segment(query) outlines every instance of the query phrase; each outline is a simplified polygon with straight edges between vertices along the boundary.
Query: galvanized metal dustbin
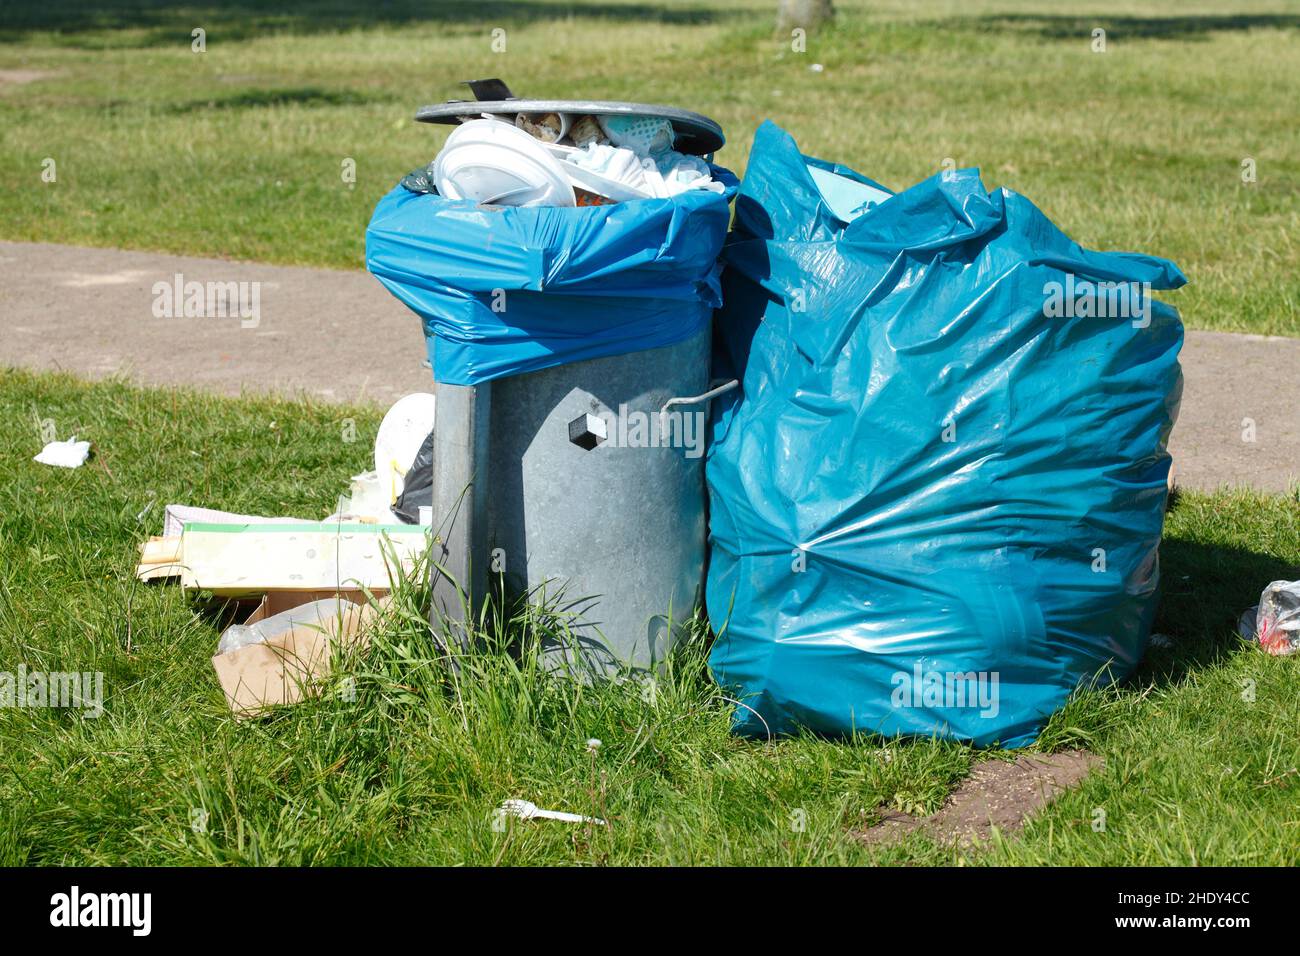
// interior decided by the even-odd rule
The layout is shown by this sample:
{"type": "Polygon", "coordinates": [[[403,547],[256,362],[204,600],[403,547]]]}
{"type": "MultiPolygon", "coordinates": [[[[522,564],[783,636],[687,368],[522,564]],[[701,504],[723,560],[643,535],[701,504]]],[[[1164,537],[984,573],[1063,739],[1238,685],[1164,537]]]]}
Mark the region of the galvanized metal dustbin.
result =
{"type": "Polygon", "coordinates": [[[440,385],[434,444],[434,514],[454,516],[440,536],[442,562],[452,564],[450,576],[435,574],[435,610],[454,621],[463,613],[461,581],[475,597],[486,594],[489,579],[500,576],[509,592],[528,595],[541,607],[563,606],[564,639],[543,646],[551,664],[580,662],[598,672],[658,667],[700,601],[706,546],[704,463],[708,403],[709,327],[684,342],[655,349],[577,362],[474,386],[440,385]]]}
{"type": "MultiPolygon", "coordinates": [[[[569,632],[587,662],[604,671],[624,665],[648,669],[663,661],[677,631],[696,608],[703,577],[706,539],[703,463],[705,405],[669,402],[707,391],[710,336],[707,329],[684,343],[651,350],[584,361],[495,381],[489,439],[487,531],[490,568],[503,571],[506,585],[515,592],[532,591],[539,600],[571,606],[569,632]]],[[[567,659],[572,646],[545,648],[567,659]]]]}
{"type": "MultiPolygon", "coordinates": [[[[658,667],[698,604],[703,580],[706,540],[704,465],[711,336],[707,321],[691,338],[674,344],[512,374],[475,385],[439,385],[433,444],[433,513],[437,527],[433,584],[433,622],[458,628],[463,643],[472,637],[464,618],[488,595],[490,578],[546,609],[559,610],[560,639],[544,647],[548,663],[582,662],[600,672],[658,667]]],[[[673,107],[593,100],[530,100],[513,96],[499,79],[471,82],[476,102],[456,101],[420,109],[418,121],[453,124],[485,113],[503,116],[565,114],[602,117],[652,117],[672,124],[674,149],[709,156],[725,142],[720,126],[706,117],[673,107]]]]}

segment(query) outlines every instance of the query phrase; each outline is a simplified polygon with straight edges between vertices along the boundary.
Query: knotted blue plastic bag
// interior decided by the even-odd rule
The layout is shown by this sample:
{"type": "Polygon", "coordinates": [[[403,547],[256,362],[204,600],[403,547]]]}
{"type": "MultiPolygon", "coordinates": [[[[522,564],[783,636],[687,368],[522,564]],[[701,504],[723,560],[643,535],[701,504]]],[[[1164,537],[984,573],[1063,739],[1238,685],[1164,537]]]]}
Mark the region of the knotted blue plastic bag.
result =
{"type": "Polygon", "coordinates": [[[714,178],[728,186],[724,194],[690,189],[674,197],[588,207],[489,207],[396,188],[378,203],[366,233],[367,266],[386,288],[421,317],[436,380],[465,386],[581,360],[655,348],[687,340],[705,328],[720,299],[716,260],[725,237],[737,181],[729,171],[713,166],[714,178]]]}
{"type": "Polygon", "coordinates": [[[845,169],[802,156],[789,135],[767,122],[757,132],[724,257],[724,304],[716,318],[718,372],[742,376],[743,392],[719,409],[707,471],[711,508],[708,615],[719,636],[709,662],[718,681],[738,693],[737,730],[754,734],[811,730],[948,737],[984,744],[1026,745],[1081,682],[1124,678],[1141,658],[1154,610],[1169,458],[1165,448],[1181,394],[1181,324],[1174,309],[1151,299],[1150,290],[1179,288],[1186,280],[1173,263],[1137,254],[1087,252],[1064,235],[1028,200],[1005,189],[986,193],[975,170],[941,174],[895,196],[845,169]]]}

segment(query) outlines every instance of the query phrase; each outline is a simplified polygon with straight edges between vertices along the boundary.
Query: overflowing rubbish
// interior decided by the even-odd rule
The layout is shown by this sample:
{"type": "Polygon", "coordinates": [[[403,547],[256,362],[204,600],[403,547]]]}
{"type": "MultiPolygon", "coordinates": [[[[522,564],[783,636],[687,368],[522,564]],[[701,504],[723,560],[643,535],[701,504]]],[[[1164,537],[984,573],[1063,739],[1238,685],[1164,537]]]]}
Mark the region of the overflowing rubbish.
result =
{"type": "Polygon", "coordinates": [[[1069,239],[1025,198],[1007,190],[985,191],[975,170],[947,171],[897,194],[845,167],[803,156],[790,136],[769,121],[757,133],[723,259],[724,303],[716,318],[716,376],[742,378],[742,391],[718,399],[707,471],[711,505],[707,607],[717,639],[709,661],[716,680],[737,695],[736,730],[933,735],[1011,747],[1027,745],[1081,682],[1128,676],[1143,652],[1155,609],[1159,545],[1167,493],[1167,440],[1180,403],[1182,326],[1175,310],[1149,295],[1186,282],[1174,264],[1142,254],[1088,252],[1069,239]],[[1056,308],[1065,289],[1075,292],[1068,308],[1056,308]]]}
{"type": "Polygon", "coordinates": [[[720,303],[717,260],[728,225],[737,178],[700,157],[723,145],[722,129],[706,117],[676,108],[602,101],[532,100],[510,97],[500,80],[473,81],[470,88],[499,98],[421,108],[418,121],[458,124],[430,169],[408,174],[376,207],[366,234],[366,265],[391,293],[421,317],[436,381],[466,386],[583,360],[652,349],[682,342],[707,329],[713,309],[720,303]],[[646,152],[610,143],[611,135],[646,152]],[[524,130],[545,131],[539,139],[524,130]],[[599,204],[582,196],[610,199],[599,204]]]}
{"type": "Polygon", "coordinates": [[[232,710],[241,717],[278,704],[292,703],[314,690],[330,674],[333,651],[363,639],[363,627],[385,603],[396,576],[412,568],[429,548],[429,514],[414,506],[411,517],[400,517],[392,510],[404,490],[404,481],[434,424],[436,402],[433,394],[415,393],[396,402],[382,420],[373,449],[374,469],[352,477],[349,495],[342,497],[335,513],[320,521],[300,517],[249,515],[184,504],[169,504],[164,509],[162,534],[142,542],[136,576],[143,581],[175,579],[183,588],[230,600],[261,599],[251,616],[224,629],[212,662],[232,710]]]}
{"type": "Polygon", "coordinates": [[[459,101],[420,110],[417,120],[459,123],[429,168],[412,172],[402,180],[402,186],[418,194],[434,193],[453,201],[469,200],[487,206],[597,206],[651,198],[666,198],[694,188],[722,194],[729,187],[700,156],[711,153],[722,145],[721,129],[709,119],[683,110],[635,104],[594,101],[524,101],[509,95],[504,83],[497,79],[470,83],[475,92],[493,97],[471,104],[459,101]]]}
{"type": "Polygon", "coordinates": [[[1274,656],[1287,656],[1300,650],[1300,581],[1278,581],[1270,583],[1263,591],[1258,605],[1243,612],[1237,628],[1242,637],[1255,643],[1263,650],[1274,656]]]}
{"type": "Polygon", "coordinates": [[[580,146],[592,141],[609,142],[611,133],[623,139],[615,145],[653,146],[654,126],[663,120],[670,124],[675,148],[693,155],[708,155],[722,148],[726,140],[721,127],[713,120],[688,110],[673,107],[616,101],[569,99],[538,99],[515,96],[500,79],[467,82],[477,99],[473,101],[457,100],[420,108],[416,115],[417,122],[459,124],[484,116],[494,117],[526,129],[536,129],[540,138],[549,138],[557,128],[561,130],[559,141],[565,138],[562,123],[568,121],[567,139],[580,146]]]}
{"type": "Polygon", "coordinates": [[[730,219],[729,202],[738,182],[728,171],[711,165],[712,177],[725,185],[723,193],[691,188],[665,198],[577,209],[536,205],[489,209],[398,186],[377,204],[366,234],[366,265],[391,293],[421,317],[434,376],[439,383],[469,385],[589,359],[657,348],[682,342],[707,329],[713,309],[721,302],[716,263],[730,219]]]}
{"type": "Polygon", "coordinates": [[[505,801],[497,812],[498,818],[509,816],[527,820],[532,819],[546,819],[574,823],[582,823],[606,826],[608,822],[600,818],[567,812],[546,810],[540,808],[535,804],[525,800],[511,799],[505,801]]]}
{"type": "MultiPolygon", "coordinates": [[[[714,397],[707,473],[711,510],[707,610],[717,638],[710,661],[715,677],[738,696],[737,731],[940,735],[982,744],[1025,745],[1083,681],[1123,679],[1149,644],[1158,578],[1156,556],[1169,484],[1167,441],[1180,401],[1182,328],[1176,311],[1151,296],[1186,282],[1175,264],[1140,254],[1084,251],[1021,195],[984,189],[975,170],[948,170],[899,194],[843,165],[802,156],[792,138],[768,122],[757,132],[744,185],[710,161],[722,134],[707,118],[661,106],[516,98],[498,80],[471,84],[479,100],[423,108],[416,119],[459,124],[430,172],[413,174],[378,203],[367,232],[367,265],[387,288],[421,317],[434,377],[453,386],[499,382],[493,398],[531,409],[513,446],[493,433],[490,457],[510,464],[510,500],[557,502],[536,492],[547,468],[563,467],[566,495],[586,503],[580,519],[595,519],[605,498],[628,499],[607,485],[590,494],[571,480],[618,456],[624,429],[598,421],[605,387],[531,374],[581,362],[676,347],[706,333],[716,305],[712,379],[743,381],[740,391],[714,397]],[[561,451],[538,439],[544,427],[571,440],[561,451]],[[722,244],[733,196],[736,221],[722,244]]],[[[535,522],[492,498],[488,530],[533,565],[568,562],[573,523],[539,533],[535,522]]],[[[673,591],[685,592],[690,516],[683,508],[673,591]]],[[[413,492],[433,479],[421,453],[402,483],[413,492]]],[[[393,510],[405,520],[420,505],[399,495],[393,510]]],[[[616,560],[590,546],[586,562],[612,565],[616,560]]],[[[642,533],[624,520],[624,541],[642,533]]]]}
{"type": "Polygon", "coordinates": [[[416,170],[401,182],[410,192],[434,192],[451,201],[470,200],[483,205],[568,207],[608,204],[650,198],[665,198],[693,188],[723,193],[727,184],[714,178],[707,161],[672,150],[672,127],[664,121],[660,136],[626,138],[643,146],[611,145],[608,137],[586,141],[580,146],[529,133],[529,129],[490,119],[469,120],[452,132],[428,170],[416,170]]]}
{"type": "Polygon", "coordinates": [[[434,423],[436,400],[429,392],[404,396],[388,410],[380,425],[373,450],[374,470],[352,476],[348,494],[340,497],[336,510],[322,520],[301,517],[249,515],[190,505],[168,504],[164,510],[162,534],[143,541],[136,576],[140,581],[177,578],[183,588],[208,590],[217,595],[243,597],[275,590],[302,592],[361,587],[385,594],[398,567],[409,567],[427,548],[427,528],[420,525],[417,505],[404,515],[393,510],[403,491],[404,480],[434,423]]]}
{"type": "Polygon", "coordinates": [[[53,466],[74,469],[80,467],[88,458],[91,444],[87,441],[78,441],[75,435],[64,441],[52,441],[46,444],[40,452],[33,458],[35,462],[53,466]]]}
{"type": "Polygon", "coordinates": [[[702,453],[708,400],[712,311],[720,302],[717,258],[726,234],[737,179],[708,160],[724,139],[716,122],[685,110],[644,104],[516,99],[493,83],[489,95],[474,83],[477,100],[421,109],[416,119],[457,124],[433,172],[413,173],[378,203],[367,231],[367,265],[372,273],[422,320],[429,362],[440,388],[439,422],[405,477],[393,511],[406,521],[428,509],[438,533],[433,588],[434,613],[454,621],[498,586],[509,597],[526,596],[563,620],[563,638],[542,640],[543,667],[593,674],[659,667],[699,607],[706,547],[702,453]],[[487,166],[508,166],[507,150],[529,158],[505,177],[487,166]],[[496,144],[496,155],[458,153],[469,142],[496,144]],[[557,170],[567,178],[574,201],[551,187],[557,170]],[[470,193],[492,204],[447,198],[470,193]],[[562,205],[547,204],[547,192],[560,193],[562,205]]]}

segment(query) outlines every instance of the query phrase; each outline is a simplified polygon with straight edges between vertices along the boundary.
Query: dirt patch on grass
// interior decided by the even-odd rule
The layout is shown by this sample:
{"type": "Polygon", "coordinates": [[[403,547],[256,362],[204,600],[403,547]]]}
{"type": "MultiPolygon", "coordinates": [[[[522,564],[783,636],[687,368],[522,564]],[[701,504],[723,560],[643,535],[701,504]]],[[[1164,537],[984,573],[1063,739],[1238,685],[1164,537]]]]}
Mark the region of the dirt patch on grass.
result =
{"type": "Polygon", "coordinates": [[[23,69],[0,69],[0,87],[11,86],[19,86],[28,84],[57,75],[56,71],[23,69]]]}
{"type": "Polygon", "coordinates": [[[1028,817],[1067,790],[1077,786],[1092,770],[1103,766],[1102,758],[1085,751],[1071,751],[1052,755],[1025,755],[1013,762],[989,759],[979,762],[941,809],[924,818],[893,810],[886,811],[878,824],[856,834],[857,838],[870,845],[893,845],[912,832],[923,831],[938,843],[969,846],[986,841],[994,827],[1004,833],[1018,832],[1028,817]]]}

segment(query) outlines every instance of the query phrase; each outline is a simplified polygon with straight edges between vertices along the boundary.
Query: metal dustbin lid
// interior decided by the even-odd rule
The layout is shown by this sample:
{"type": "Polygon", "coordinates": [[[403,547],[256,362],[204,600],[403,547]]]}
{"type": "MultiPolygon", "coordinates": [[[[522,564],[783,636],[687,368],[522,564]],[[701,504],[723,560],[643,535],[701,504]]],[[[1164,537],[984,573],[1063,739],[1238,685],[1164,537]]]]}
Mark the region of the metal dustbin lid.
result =
{"type": "Polygon", "coordinates": [[[679,152],[697,155],[708,155],[720,149],[725,143],[725,137],[719,124],[705,116],[691,111],[667,106],[616,101],[509,98],[492,100],[454,100],[441,104],[422,107],[416,112],[415,120],[426,123],[457,124],[465,117],[474,118],[482,114],[499,115],[561,113],[603,116],[620,115],[636,115],[663,118],[670,121],[676,135],[674,147],[679,152]]]}

